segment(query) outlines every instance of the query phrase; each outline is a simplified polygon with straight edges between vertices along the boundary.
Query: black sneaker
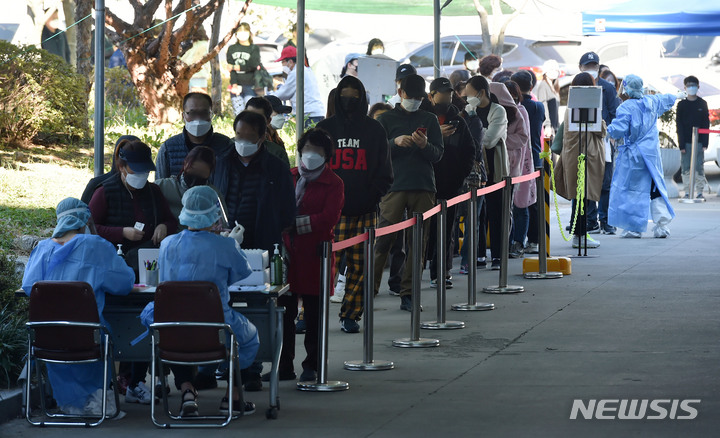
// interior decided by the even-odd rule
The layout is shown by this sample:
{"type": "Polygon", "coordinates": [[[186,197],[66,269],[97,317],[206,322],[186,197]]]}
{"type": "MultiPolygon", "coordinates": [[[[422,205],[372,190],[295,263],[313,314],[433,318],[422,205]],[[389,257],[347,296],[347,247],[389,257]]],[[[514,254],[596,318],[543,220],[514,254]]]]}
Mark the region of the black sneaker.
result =
{"type": "Polygon", "coordinates": [[[445,284],[446,282],[446,289],[451,289],[453,288],[453,284],[451,280],[450,279],[446,279],[445,284]]]}
{"type": "Polygon", "coordinates": [[[303,382],[316,382],[317,380],[317,375],[315,371],[310,369],[304,369],[303,372],[300,377],[300,381],[303,382]]]}
{"type": "Polygon", "coordinates": [[[492,259],[491,268],[493,270],[500,270],[500,259],[492,259]]]}
{"type": "MultiPolygon", "coordinates": [[[[401,298],[401,302],[400,309],[403,310],[410,312],[412,311],[412,300],[411,295],[402,295],[401,298]]],[[[420,311],[424,310],[423,309],[421,305],[420,307],[420,311]]]]}
{"type": "Polygon", "coordinates": [[[509,250],[509,255],[508,253],[509,258],[523,258],[524,256],[524,247],[522,243],[514,241],[511,246],[509,250]]]}
{"type": "MultiPolygon", "coordinates": [[[[278,379],[279,381],[283,381],[296,380],[297,377],[294,371],[284,371],[280,370],[278,373],[278,379]]],[[[261,381],[265,382],[269,382],[270,381],[271,373],[269,372],[264,374],[263,374],[261,378],[261,381]]]]}
{"type": "Polygon", "coordinates": [[[353,319],[349,318],[342,317],[340,320],[341,330],[346,333],[359,333],[360,328],[358,322],[353,319]]]}
{"type": "Polygon", "coordinates": [[[476,267],[479,269],[485,269],[486,267],[486,258],[484,257],[479,257],[477,260],[476,267]]]}
{"type": "MultiPolygon", "coordinates": [[[[254,403],[250,402],[245,402],[241,409],[241,404],[238,400],[233,403],[233,415],[239,415],[241,414],[246,415],[250,415],[255,413],[255,407],[254,403]]],[[[227,397],[224,397],[221,402],[219,410],[222,415],[227,415],[229,411],[229,401],[227,397]]]]}
{"type": "Polygon", "coordinates": [[[700,199],[701,200],[705,199],[702,193],[699,193],[696,197],[696,199],[700,199]]]}
{"type": "Polygon", "coordinates": [[[592,224],[588,224],[587,227],[587,233],[590,234],[600,234],[601,232],[601,228],[597,221],[596,221],[592,224]]]}
{"type": "Polygon", "coordinates": [[[611,226],[607,223],[602,223],[601,226],[602,230],[602,234],[611,235],[615,235],[617,230],[615,226],[611,226]]]}

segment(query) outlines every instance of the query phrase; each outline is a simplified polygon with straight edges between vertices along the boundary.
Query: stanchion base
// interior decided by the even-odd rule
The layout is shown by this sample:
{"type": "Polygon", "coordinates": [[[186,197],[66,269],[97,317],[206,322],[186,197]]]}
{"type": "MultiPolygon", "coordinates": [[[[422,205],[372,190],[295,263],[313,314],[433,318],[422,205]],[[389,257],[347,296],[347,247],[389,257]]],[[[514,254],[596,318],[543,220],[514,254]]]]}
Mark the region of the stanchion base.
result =
{"type": "Polygon", "coordinates": [[[349,389],[349,385],[347,382],[337,381],[328,381],[324,384],[316,382],[306,381],[308,382],[297,382],[297,389],[302,391],[325,392],[331,392],[347,390],[349,389]]]}
{"type": "Polygon", "coordinates": [[[394,368],[394,363],[391,361],[378,360],[374,360],[370,362],[363,362],[361,359],[356,361],[345,361],[344,366],[345,370],[362,371],[389,370],[394,368]]]}
{"type": "Polygon", "coordinates": [[[393,341],[392,345],[395,347],[406,348],[421,348],[438,347],[440,344],[439,340],[435,339],[424,338],[420,338],[416,340],[409,338],[402,338],[393,341]]]}
{"type": "Polygon", "coordinates": [[[445,330],[460,329],[465,328],[465,323],[460,321],[451,321],[439,322],[433,321],[431,322],[427,322],[421,323],[420,327],[423,329],[438,330],[445,330]]]}
{"type": "Polygon", "coordinates": [[[494,310],[496,306],[492,303],[477,303],[473,304],[465,303],[458,303],[460,304],[455,304],[451,306],[451,310],[458,311],[481,311],[494,310]]]}
{"type": "Polygon", "coordinates": [[[483,288],[483,293],[494,294],[511,294],[524,292],[525,290],[523,286],[517,286],[509,285],[504,287],[496,286],[490,286],[483,288]]]}
{"type": "Polygon", "coordinates": [[[551,272],[541,273],[533,272],[529,272],[524,274],[524,278],[529,279],[555,279],[564,277],[562,272],[551,272]]]}
{"type": "Polygon", "coordinates": [[[706,200],[701,198],[702,199],[692,199],[680,198],[679,201],[681,203],[701,203],[706,202],[706,200]]]}

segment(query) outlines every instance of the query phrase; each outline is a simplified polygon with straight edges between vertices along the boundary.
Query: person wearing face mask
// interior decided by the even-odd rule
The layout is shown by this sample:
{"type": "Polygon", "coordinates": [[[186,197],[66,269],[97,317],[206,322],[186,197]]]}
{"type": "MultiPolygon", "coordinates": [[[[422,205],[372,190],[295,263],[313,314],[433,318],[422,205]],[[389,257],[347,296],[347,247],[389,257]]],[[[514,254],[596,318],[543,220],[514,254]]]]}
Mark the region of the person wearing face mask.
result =
{"type": "MultiPolygon", "coordinates": [[[[270,153],[278,157],[290,166],[289,158],[285,149],[284,143],[277,132],[271,125],[272,116],[273,110],[272,105],[269,100],[264,97],[256,97],[249,99],[246,105],[246,111],[255,112],[264,116],[268,122],[266,138],[264,142],[264,145],[270,153]]],[[[267,96],[273,98],[278,99],[274,96],[267,96]]]]}
{"type": "MultiPolygon", "coordinates": [[[[676,127],[679,147],[682,153],[682,174],[684,198],[689,199],[693,194],[689,193],[690,169],[692,150],[692,135],[693,127],[704,129],[709,129],[709,112],[707,102],[702,98],[698,96],[699,84],[698,78],[694,76],[688,76],[683,81],[688,97],[678,103],[676,113],[676,127]]],[[[704,163],[704,153],[708,146],[708,134],[700,134],[697,141],[695,172],[695,187],[698,199],[702,199],[705,184],[704,163]]]]}
{"type": "Polygon", "coordinates": [[[244,109],[248,99],[258,95],[258,92],[262,92],[262,89],[255,90],[255,72],[259,69],[262,62],[259,47],[253,43],[253,37],[249,23],[242,22],[239,26],[236,35],[237,41],[228,47],[226,57],[227,64],[230,71],[230,84],[229,88],[230,92],[231,100],[235,114],[237,114],[244,109]]]}
{"type": "MultiPolygon", "coordinates": [[[[185,192],[194,187],[206,185],[215,190],[219,202],[223,205],[223,209],[226,210],[224,198],[218,190],[208,182],[210,176],[214,170],[216,161],[214,152],[210,148],[203,146],[199,146],[190,151],[184,162],[183,171],[177,176],[156,180],[154,183],[160,188],[167,201],[172,212],[176,218],[180,215],[182,208],[182,198],[185,192]]],[[[182,225],[179,229],[185,229],[182,225]]]]}
{"type": "MultiPolygon", "coordinates": [[[[33,286],[37,281],[79,281],[86,282],[92,287],[96,300],[98,313],[101,323],[108,327],[103,315],[106,294],[127,295],[133,287],[135,276],[131,268],[116,253],[116,249],[105,239],[89,232],[92,227],[92,218],[88,206],[83,202],[74,198],[65,198],[56,207],[57,223],[51,238],[40,241],[31,254],[23,275],[22,289],[29,297],[33,286]]],[[[99,384],[103,379],[103,363],[72,364],[74,365],[47,363],[47,372],[54,397],[63,413],[70,414],[101,415],[102,389],[99,384]]],[[[107,415],[111,416],[116,414],[115,398],[110,388],[107,399],[107,415]]]]}
{"type": "Polygon", "coordinates": [[[401,87],[401,83],[403,79],[411,75],[417,74],[416,68],[410,64],[400,64],[396,70],[396,76],[395,80],[396,84],[396,89],[398,89],[398,93],[388,100],[388,104],[392,106],[393,108],[402,101],[402,98],[399,91],[401,87]]]}
{"type": "Polygon", "coordinates": [[[61,24],[59,18],[58,10],[55,10],[42,28],[41,37],[41,47],[49,52],[58,56],[64,60],[69,64],[71,63],[71,54],[66,34],[65,32],[59,29],[61,24]]]}
{"type": "Polygon", "coordinates": [[[277,135],[273,138],[271,133],[271,139],[278,144],[285,146],[277,133],[278,131],[282,130],[287,120],[288,116],[292,111],[292,107],[283,104],[281,100],[275,96],[271,95],[263,96],[271,105],[272,110],[269,125],[277,135]]]}
{"type": "Polygon", "coordinates": [[[185,125],[182,133],[172,136],[161,145],[156,158],[156,179],[166,178],[179,175],[183,167],[185,158],[190,151],[197,146],[208,146],[213,150],[218,160],[222,160],[231,150],[232,142],[230,138],[220,133],[214,132],[212,125],[212,100],[208,94],[192,92],[183,97],[183,118],[185,125]]]}
{"type": "Polygon", "coordinates": [[[351,53],[345,56],[345,61],[340,77],[342,78],[349,75],[356,77],[358,76],[358,59],[361,55],[357,53],[351,53]]]}
{"type": "MultiPolygon", "coordinates": [[[[323,119],[325,115],[325,108],[321,98],[316,77],[310,67],[304,66],[304,104],[305,126],[306,130],[311,124],[317,123],[323,119]]],[[[290,46],[286,46],[283,50],[280,57],[276,62],[282,62],[283,70],[287,75],[285,82],[277,91],[270,93],[278,98],[282,101],[291,101],[293,113],[296,113],[296,98],[297,48],[290,46]]]]}
{"type": "Polygon", "coordinates": [[[559,126],[559,113],[560,91],[558,79],[560,68],[556,60],[548,60],[543,65],[543,75],[542,80],[537,82],[533,89],[533,93],[539,102],[543,103],[547,117],[543,124],[544,134],[545,137],[553,137],[559,126]]]}
{"type": "Polygon", "coordinates": [[[480,65],[479,59],[476,53],[471,51],[465,52],[463,66],[465,71],[469,72],[470,76],[474,76],[478,74],[478,70],[480,65]]]}
{"type": "MultiPolygon", "coordinates": [[[[424,79],[420,75],[413,74],[404,78],[398,91],[403,100],[394,109],[379,116],[378,120],[385,129],[391,156],[394,179],[389,191],[381,200],[379,227],[400,223],[406,210],[409,218],[416,212],[423,213],[434,206],[436,189],[433,164],[441,159],[443,154],[443,143],[442,132],[436,116],[419,108],[426,95],[424,79]]],[[[378,293],[388,253],[397,236],[393,234],[377,238],[375,252],[375,293],[378,293]]],[[[411,293],[413,265],[412,258],[408,257],[405,264],[401,286],[401,310],[410,311],[412,306],[411,293]]],[[[408,250],[423,253],[428,239],[424,237],[422,248],[414,248],[411,243],[408,250]]],[[[429,221],[423,224],[425,237],[430,224],[429,221]]]]}
{"type": "Polygon", "coordinates": [[[278,298],[278,305],[285,307],[284,320],[283,343],[279,366],[279,374],[283,380],[294,380],[295,376],[293,361],[295,357],[295,338],[294,321],[297,316],[298,302],[302,298],[306,325],[304,344],[307,355],[302,363],[303,370],[299,381],[315,381],[317,377],[319,300],[322,289],[319,273],[321,269],[322,258],[318,250],[322,242],[333,241],[335,226],[340,216],[344,201],[343,181],[333,172],[328,163],[334,154],[334,141],[324,130],[313,128],[303,134],[298,143],[299,165],[291,170],[294,183],[294,202],[297,212],[292,225],[283,235],[283,241],[291,261],[288,272],[290,292],[278,298]]]}
{"type": "Polygon", "coordinates": [[[482,76],[486,78],[488,82],[492,82],[494,76],[498,73],[502,71],[502,60],[499,56],[494,54],[484,56],[479,63],[479,72],[482,76]]]}
{"type": "MultiPolygon", "coordinates": [[[[438,199],[448,200],[460,194],[463,183],[473,169],[474,161],[478,146],[472,136],[466,122],[460,115],[460,110],[452,104],[454,91],[448,78],[441,77],[432,81],[429,88],[430,91],[420,108],[436,115],[442,132],[444,149],[441,160],[433,164],[434,175],[438,199]]],[[[437,216],[433,216],[430,226],[428,239],[428,256],[430,260],[430,279],[433,286],[437,280],[437,266],[439,257],[444,256],[446,261],[447,274],[444,279],[448,288],[452,287],[451,279],[453,238],[456,225],[456,206],[447,207],[446,248],[437,248],[437,216]]]]}
{"type": "Polygon", "coordinates": [[[85,203],[89,203],[96,189],[101,186],[104,181],[110,178],[117,173],[117,168],[115,164],[115,159],[116,159],[118,150],[131,141],[139,141],[140,139],[133,135],[122,135],[116,142],[112,158],[111,168],[109,172],[91,179],[86,186],[80,199],[85,203]]]}
{"type": "MultiPolygon", "coordinates": [[[[364,233],[366,228],[376,226],[376,213],[380,200],[388,191],[393,180],[393,174],[386,134],[382,126],[371,117],[367,116],[368,104],[365,89],[361,81],[354,77],[348,75],[339,82],[335,95],[335,115],[319,123],[317,127],[328,132],[335,141],[335,149],[328,165],[344,183],[344,195],[345,201],[340,218],[335,229],[335,235],[338,240],[345,240],[364,233]]],[[[337,254],[338,265],[344,255],[347,268],[343,300],[339,316],[342,330],[347,333],[357,333],[360,329],[358,323],[363,311],[363,268],[364,258],[362,245],[356,245],[337,254]]]]}

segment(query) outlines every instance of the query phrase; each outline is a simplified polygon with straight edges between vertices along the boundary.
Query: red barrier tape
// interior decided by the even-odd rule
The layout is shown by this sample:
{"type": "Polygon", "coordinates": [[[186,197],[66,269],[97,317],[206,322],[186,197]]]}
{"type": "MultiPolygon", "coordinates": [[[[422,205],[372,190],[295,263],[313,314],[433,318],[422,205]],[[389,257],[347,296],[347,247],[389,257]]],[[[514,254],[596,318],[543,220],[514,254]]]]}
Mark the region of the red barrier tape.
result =
{"type": "MultiPolygon", "coordinates": [[[[375,236],[379,237],[403,230],[416,224],[415,218],[411,218],[396,224],[376,229],[375,236]]],[[[369,236],[367,232],[362,234],[340,242],[335,242],[332,246],[333,252],[342,250],[358,244],[368,240],[369,236]]],[[[506,186],[506,181],[501,182],[478,190],[476,195],[481,196],[500,190],[506,186]]],[[[532,180],[540,176],[540,171],[535,172],[524,176],[516,177],[511,180],[512,185],[532,180]]],[[[471,196],[471,192],[468,192],[451,199],[447,201],[447,206],[450,207],[462,202],[467,201],[471,196]]],[[[437,205],[424,213],[423,214],[423,221],[437,214],[441,211],[441,206],[437,205]]],[[[712,131],[719,133],[720,131],[712,131]]]]}
{"type": "Polygon", "coordinates": [[[335,252],[345,249],[368,240],[369,236],[368,232],[365,233],[343,241],[333,243],[332,251],[335,252]]]}
{"type": "Polygon", "coordinates": [[[536,172],[526,175],[512,178],[512,180],[511,181],[513,185],[532,180],[538,178],[540,175],[540,171],[534,171],[536,172]]]}
{"type": "Polygon", "coordinates": [[[416,224],[416,220],[414,217],[407,220],[400,222],[396,224],[376,229],[376,237],[380,237],[389,234],[408,228],[416,224]]]}
{"type": "Polygon", "coordinates": [[[712,133],[716,134],[720,134],[720,130],[701,129],[698,129],[698,133],[701,134],[708,134],[712,133]]]}

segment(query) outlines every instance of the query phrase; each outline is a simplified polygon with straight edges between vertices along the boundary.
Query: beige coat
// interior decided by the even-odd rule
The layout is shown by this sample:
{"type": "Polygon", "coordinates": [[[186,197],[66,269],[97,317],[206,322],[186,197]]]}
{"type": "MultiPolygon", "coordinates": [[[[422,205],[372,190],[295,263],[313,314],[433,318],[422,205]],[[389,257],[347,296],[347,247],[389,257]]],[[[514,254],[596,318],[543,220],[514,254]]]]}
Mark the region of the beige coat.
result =
{"type": "MultiPolygon", "coordinates": [[[[580,133],[568,131],[568,124],[569,110],[565,115],[562,150],[554,168],[557,194],[568,200],[576,198],[578,162],[578,158],[580,150],[580,133]]],[[[586,155],[587,167],[587,188],[586,199],[598,202],[600,198],[604,173],[605,159],[604,144],[603,140],[606,134],[606,125],[603,120],[601,132],[590,132],[586,155]]],[[[586,135],[583,131],[583,143],[586,135]]]]}

